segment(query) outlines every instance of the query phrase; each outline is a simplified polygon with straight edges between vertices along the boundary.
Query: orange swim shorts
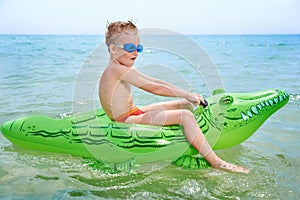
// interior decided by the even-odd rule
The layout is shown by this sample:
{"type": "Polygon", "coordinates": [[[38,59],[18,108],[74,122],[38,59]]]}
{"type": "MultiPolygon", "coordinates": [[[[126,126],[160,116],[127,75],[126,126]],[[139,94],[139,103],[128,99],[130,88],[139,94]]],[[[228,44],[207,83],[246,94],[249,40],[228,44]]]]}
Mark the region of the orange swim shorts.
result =
{"type": "Polygon", "coordinates": [[[121,116],[116,119],[115,120],[115,121],[120,122],[125,122],[127,118],[131,116],[135,116],[140,115],[146,113],[136,107],[135,108],[128,112],[128,113],[121,116]]]}

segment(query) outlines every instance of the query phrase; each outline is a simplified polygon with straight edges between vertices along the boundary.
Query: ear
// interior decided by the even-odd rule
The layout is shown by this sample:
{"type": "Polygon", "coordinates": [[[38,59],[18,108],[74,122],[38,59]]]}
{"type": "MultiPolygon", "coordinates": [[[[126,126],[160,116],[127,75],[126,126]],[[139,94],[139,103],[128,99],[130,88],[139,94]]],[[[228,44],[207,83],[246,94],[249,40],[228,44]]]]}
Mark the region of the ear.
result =
{"type": "Polygon", "coordinates": [[[108,49],[108,51],[112,54],[116,54],[115,47],[113,44],[109,44],[108,49]]]}

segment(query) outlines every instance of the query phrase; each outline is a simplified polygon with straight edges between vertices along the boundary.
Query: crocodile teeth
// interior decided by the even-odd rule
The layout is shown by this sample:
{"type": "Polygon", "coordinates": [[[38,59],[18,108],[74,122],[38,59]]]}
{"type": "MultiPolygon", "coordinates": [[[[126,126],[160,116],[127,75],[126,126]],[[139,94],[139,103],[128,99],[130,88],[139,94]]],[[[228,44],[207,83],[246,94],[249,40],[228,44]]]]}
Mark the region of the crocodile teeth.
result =
{"type": "Polygon", "coordinates": [[[286,92],[284,93],[283,94],[283,98],[285,99],[289,96],[286,92]]]}
{"type": "Polygon", "coordinates": [[[274,103],[271,99],[269,100],[268,101],[271,107],[274,103]]]}
{"type": "Polygon", "coordinates": [[[254,114],[258,115],[258,111],[256,107],[254,105],[253,107],[252,105],[251,110],[254,114]]]}
{"type": "Polygon", "coordinates": [[[251,118],[253,116],[251,111],[247,110],[247,115],[251,118]]]}
{"type": "Polygon", "coordinates": [[[246,120],[248,120],[250,118],[242,112],[241,114],[243,119],[246,120]]]}
{"type": "Polygon", "coordinates": [[[260,110],[262,110],[262,105],[261,104],[257,104],[257,108],[260,110]]]}
{"type": "Polygon", "coordinates": [[[266,106],[270,106],[269,102],[267,101],[265,101],[266,106]]]}
{"type": "Polygon", "coordinates": [[[250,106],[252,107],[244,112],[241,112],[241,116],[243,119],[244,120],[248,120],[254,116],[254,115],[258,115],[260,111],[262,111],[264,107],[268,106],[272,106],[277,104],[283,101],[288,97],[288,95],[287,93],[283,93],[283,94],[268,100],[262,101],[255,106],[250,106]]]}

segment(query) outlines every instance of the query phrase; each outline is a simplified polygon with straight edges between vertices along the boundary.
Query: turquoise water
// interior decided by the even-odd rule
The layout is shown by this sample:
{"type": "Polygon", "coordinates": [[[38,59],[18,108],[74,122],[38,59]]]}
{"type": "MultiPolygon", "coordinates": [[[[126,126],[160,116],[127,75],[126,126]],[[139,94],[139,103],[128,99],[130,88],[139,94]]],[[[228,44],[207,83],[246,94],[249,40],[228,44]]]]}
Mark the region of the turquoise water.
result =
{"type": "MultiPolygon", "coordinates": [[[[162,168],[158,162],[130,173],[110,174],[90,166],[92,161],[68,155],[61,155],[28,151],[15,147],[0,134],[0,198],[7,199],[169,199],[300,199],[300,177],[299,173],[300,161],[299,152],[300,130],[300,35],[234,35],[230,36],[214,35],[209,36],[193,35],[187,37],[206,51],[216,67],[218,73],[214,75],[228,92],[250,92],[273,88],[280,88],[290,93],[290,100],[288,104],[272,116],[253,136],[243,143],[235,147],[216,152],[225,160],[251,168],[252,172],[246,175],[228,173],[212,169],[194,170],[186,170],[170,165],[162,168]]],[[[81,110],[88,110],[99,106],[96,93],[97,83],[106,61],[107,54],[102,51],[98,52],[96,47],[103,48],[103,36],[59,36],[1,35],[0,40],[0,112],[0,124],[5,121],[36,113],[57,117],[81,110]],[[96,62],[92,56],[100,56],[96,62]]],[[[209,96],[209,87],[204,72],[198,73],[185,56],[176,54],[168,49],[149,48],[139,55],[136,65],[138,69],[157,77],[163,78],[182,87],[209,96]]],[[[147,104],[161,99],[135,90],[136,104],[147,104]]],[[[157,42],[164,43],[166,36],[157,36],[157,42]]],[[[183,47],[184,53],[194,50],[183,47]]],[[[181,46],[180,41],[174,41],[174,45],[181,46]]],[[[193,60],[197,54],[191,54],[193,60]]]]}

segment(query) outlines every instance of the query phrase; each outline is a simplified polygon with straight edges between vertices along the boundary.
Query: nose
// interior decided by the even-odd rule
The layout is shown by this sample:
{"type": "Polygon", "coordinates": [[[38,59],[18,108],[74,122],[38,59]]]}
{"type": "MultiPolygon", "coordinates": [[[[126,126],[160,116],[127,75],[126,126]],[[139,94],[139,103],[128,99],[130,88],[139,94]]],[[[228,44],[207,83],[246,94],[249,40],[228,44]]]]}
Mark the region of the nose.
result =
{"type": "Polygon", "coordinates": [[[138,54],[137,50],[134,51],[130,53],[135,56],[136,57],[137,57],[139,53],[138,54]]]}

